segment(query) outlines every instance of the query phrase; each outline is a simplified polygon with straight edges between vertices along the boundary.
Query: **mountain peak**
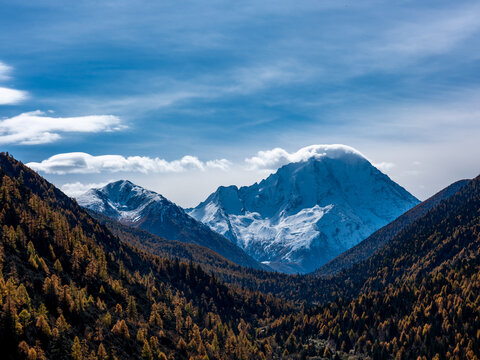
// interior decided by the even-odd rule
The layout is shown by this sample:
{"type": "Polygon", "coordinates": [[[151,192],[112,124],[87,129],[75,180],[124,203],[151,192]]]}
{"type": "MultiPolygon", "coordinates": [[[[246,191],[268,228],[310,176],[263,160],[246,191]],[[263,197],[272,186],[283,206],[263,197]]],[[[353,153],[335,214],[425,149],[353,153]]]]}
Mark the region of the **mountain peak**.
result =
{"type": "Polygon", "coordinates": [[[120,221],[135,221],[150,203],[155,202],[167,202],[161,195],[134,184],[128,180],[120,180],[108,184],[101,188],[97,188],[91,189],[76,198],[79,204],[90,209],[104,214],[120,221]]]}
{"type": "Polygon", "coordinates": [[[130,187],[132,188],[136,186],[137,185],[133,184],[130,180],[117,180],[119,181],[112,182],[106,185],[106,187],[113,187],[111,188],[119,187],[121,188],[126,187],[130,187]]]}
{"type": "Polygon", "coordinates": [[[144,188],[135,184],[128,180],[117,180],[119,181],[112,182],[99,189],[92,189],[95,191],[100,191],[104,193],[113,194],[128,194],[129,197],[136,196],[143,196],[154,195],[161,196],[161,195],[150,190],[144,188]]]}
{"type": "Polygon", "coordinates": [[[205,246],[240,265],[257,268],[264,268],[236,245],[223,236],[213,231],[207,226],[188,215],[183,209],[154,191],[148,190],[127,180],[121,180],[110,183],[99,189],[92,189],[77,198],[78,203],[84,207],[114,219],[125,225],[143,229],[155,235],[168,239],[205,246]]]}
{"type": "Polygon", "coordinates": [[[360,153],[354,149],[343,145],[314,145],[303,149],[292,155],[299,160],[285,165],[259,183],[239,188],[233,186],[220,188],[195,208],[188,210],[190,215],[208,225],[240,246],[258,261],[267,262],[276,269],[297,272],[311,271],[356,244],[418,203],[417,199],[376,168],[360,153]]]}

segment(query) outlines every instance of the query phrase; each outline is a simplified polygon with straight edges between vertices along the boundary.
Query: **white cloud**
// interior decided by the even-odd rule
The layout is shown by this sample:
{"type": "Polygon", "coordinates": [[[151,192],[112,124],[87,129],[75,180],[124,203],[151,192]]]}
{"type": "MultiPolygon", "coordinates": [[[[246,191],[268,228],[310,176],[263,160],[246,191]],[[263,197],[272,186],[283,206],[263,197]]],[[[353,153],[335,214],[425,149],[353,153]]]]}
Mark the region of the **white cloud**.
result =
{"type": "MultiPolygon", "coordinates": [[[[24,91],[14,89],[0,86],[0,105],[5,105],[16,104],[28,98],[28,93],[24,91]]],[[[9,75],[12,69],[11,67],[7,65],[0,61],[0,81],[10,79],[9,75]]]]}
{"type": "Polygon", "coordinates": [[[187,155],[178,160],[168,161],[164,159],[136,156],[125,157],[120,155],[109,155],[93,156],[89,154],[80,152],[74,153],[67,153],[55,155],[41,162],[31,162],[26,165],[35,170],[50,174],[84,174],[106,172],[139,172],[145,174],[154,173],[181,172],[189,170],[198,170],[203,171],[207,169],[218,169],[227,170],[231,163],[225,159],[213,160],[205,162],[200,161],[197,157],[187,155]]]}
{"type": "Polygon", "coordinates": [[[28,96],[27,92],[19,90],[4,87],[0,87],[0,105],[15,104],[16,104],[28,98],[28,96]]]}
{"type": "Polygon", "coordinates": [[[23,113],[17,116],[0,121],[0,144],[6,144],[13,143],[27,145],[49,143],[61,139],[61,133],[94,133],[104,131],[116,131],[124,128],[120,120],[117,116],[109,115],[96,115],[73,117],[55,117],[47,116],[43,111],[38,111],[23,113]]]}
{"type": "Polygon", "coordinates": [[[84,193],[90,189],[93,188],[100,188],[108,184],[111,181],[107,181],[107,182],[96,183],[92,183],[84,184],[79,182],[63,184],[60,188],[63,192],[69,196],[74,198],[84,193]]]}
{"type": "Polygon", "coordinates": [[[218,159],[216,160],[211,160],[206,162],[206,166],[207,168],[218,169],[225,171],[229,170],[232,164],[229,160],[225,159],[218,159]]]}
{"type": "Polygon", "coordinates": [[[7,80],[10,78],[9,73],[11,72],[12,68],[4,63],[0,61],[0,80],[7,80]]]}
{"type": "Polygon", "coordinates": [[[391,162],[381,162],[379,163],[375,163],[373,164],[376,168],[385,173],[386,172],[387,172],[396,166],[395,165],[395,164],[391,162]]]}
{"type": "Polygon", "coordinates": [[[256,156],[250,158],[246,158],[245,161],[249,170],[274,170],[288,163],[304,161],[312,157],[321,157],[326,156],[330,158],[334,158],[346,154],[354,154],[364,157],[360,152],[353,148],[345,145],[337,144],[331,145],[313,145],[302,148],[294,153],[290,153],[281,148],[275,148],[271,150],[259,151],[256,156]]]}
{"type": "MultiPolygon", "coordinates": [[[[332,145],[312,145],[302,148],[295,152],[290,153],[282,148],[275,148],[270,150],[260,151],[254,156],[246,159],[242,162],[233,163],[226,159],[218,159],[203,161],[194,156],[188,155],[184,156],[180,159],[170,161],[157,157],[138,156],[106,155],[95,156],[84,152],[77,152],[58,154],[39,162],[32,162],[26,164],[37,171],[49,174],[65,175],[70,174],[131,173],[135,174],[182,173],[193,171],[219,170],[223,172],[254,172],[265,175],[265,171],[273,171],[289,163],[305,161],[313,157],[318,158],[327,157],[333,159],[350,155],[370,160],[357,150],[349,146],[338,144],[332,145]]],[[[392,162],[381,162],[372,164],[384,173],[397,166],[392,162]]],[[[76,192],[71,189],[87,187],[79,183],[65,184],[63,190],[68,193],[76,192]]]]}

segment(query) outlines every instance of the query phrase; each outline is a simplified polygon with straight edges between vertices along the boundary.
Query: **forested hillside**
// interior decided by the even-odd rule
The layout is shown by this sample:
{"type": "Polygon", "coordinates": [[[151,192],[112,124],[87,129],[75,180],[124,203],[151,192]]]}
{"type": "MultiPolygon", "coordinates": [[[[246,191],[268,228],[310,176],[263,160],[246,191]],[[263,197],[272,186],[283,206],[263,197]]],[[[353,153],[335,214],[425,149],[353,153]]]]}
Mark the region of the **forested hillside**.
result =
{"type": "Polygon", "coordinates": [[[290,310],[288,303],[258,293],[234,291],[223,285],[196,265],[162,259],[134,249],[122,243],[71,200],[30,170],[9,156],[2,154],[0,158],[0,211],[1,234],[0,251],[1,257],[0,292],[2,305],[0,339],[2,358],[57,359],[128,359],[135,358],[156,359],[275,358],[284,351],[274,337],[258,339],[255,330],[290,310]]]}
{"type": "Polygon", "coordinates": [[[201,266],[203,270],[216,276],[221,281],[241,287],[245,287],[254,290],[261,290],[266,293],[270,292],[275,293],[278,289],[278,284],[283,282],[288,286],[289,281],[294,280],[300,281],[301,277],[290,276],[283,274],[264,271],[251,268],[246,268],[238,265],[211,250],[200,245],[165,239],[150,233],[145,230],[124,225],[104,215],[88,210],[89,214],[102,224],[106,226],[110,231],[122,241],[150,253],[173,260],[177,258],[181,261],[190,263],[193,262],[201,266]]]}

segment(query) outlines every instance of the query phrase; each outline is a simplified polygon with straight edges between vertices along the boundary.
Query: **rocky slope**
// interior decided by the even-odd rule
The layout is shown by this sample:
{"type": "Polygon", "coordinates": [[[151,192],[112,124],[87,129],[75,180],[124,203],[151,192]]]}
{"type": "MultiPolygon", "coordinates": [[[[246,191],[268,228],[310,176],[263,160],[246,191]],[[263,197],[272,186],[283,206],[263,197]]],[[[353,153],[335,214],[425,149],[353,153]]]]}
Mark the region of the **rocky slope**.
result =
{"type": "Polygon", "coordinates": [[[143,188],[128,181],[123,180],[111,183],[99,189],[92,189],[77,198],[79,205],[109,217],[123,224],[142,229],[169,240],[173,240],[205,246],[239,265],[256,268],[267,268],[260,264],[248,255],[241,249],[223,236],[213,231],[208,227],[186,214],[184,210],[157,193],[143,188]]]}

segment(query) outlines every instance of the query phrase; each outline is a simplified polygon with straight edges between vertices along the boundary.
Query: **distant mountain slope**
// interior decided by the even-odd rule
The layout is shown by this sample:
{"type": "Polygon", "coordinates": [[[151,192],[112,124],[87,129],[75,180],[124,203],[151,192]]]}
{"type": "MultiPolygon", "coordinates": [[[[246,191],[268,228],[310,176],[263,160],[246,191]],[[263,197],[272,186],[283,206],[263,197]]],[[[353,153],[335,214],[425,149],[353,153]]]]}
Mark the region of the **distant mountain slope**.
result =
{"type": "Polygon", "coordinates": [[[437,205],[442,201],[448,198],[454,194],[460,189],[472,180],[461,180],[454,183],[418,205],[374,233],[369,237],[313,272],[314,275],[323,276],[330,276],[350,267],[357,263],[366,259],[386,244],[403,229],[437,205]]]}
{"type": "Polygon", "coordinates": [[[258,261],[265,262],[277,270],[291,273],[312,271],[362,240],[406,211],[418,204],[418,200],[374,167],[370,162],[354,149],[343,146],[326,146],[313,149],[319,153],[305,161],[285,165],[266,179],[251,186],[238,188],[235,186],[221,187],[195,208],[187,210],[190,215],[208,225],[214,230],[230,239],[258,261]]]}
{"type": "Polygon", "coordinates": [[[232,242],[186,214],[184,210],[157,193],[147,190],[128,181],[124,180],[111,183],[100,189],[92,189],[77,198],[78,203],[86,208],[110,217],[119,222],[126,225],[143,229],[151,233],[170,240],[175,240],[187,243],[191,243],[207,247],[239,265],[261,269],[269,268],[258,263],[232,242]]]}

